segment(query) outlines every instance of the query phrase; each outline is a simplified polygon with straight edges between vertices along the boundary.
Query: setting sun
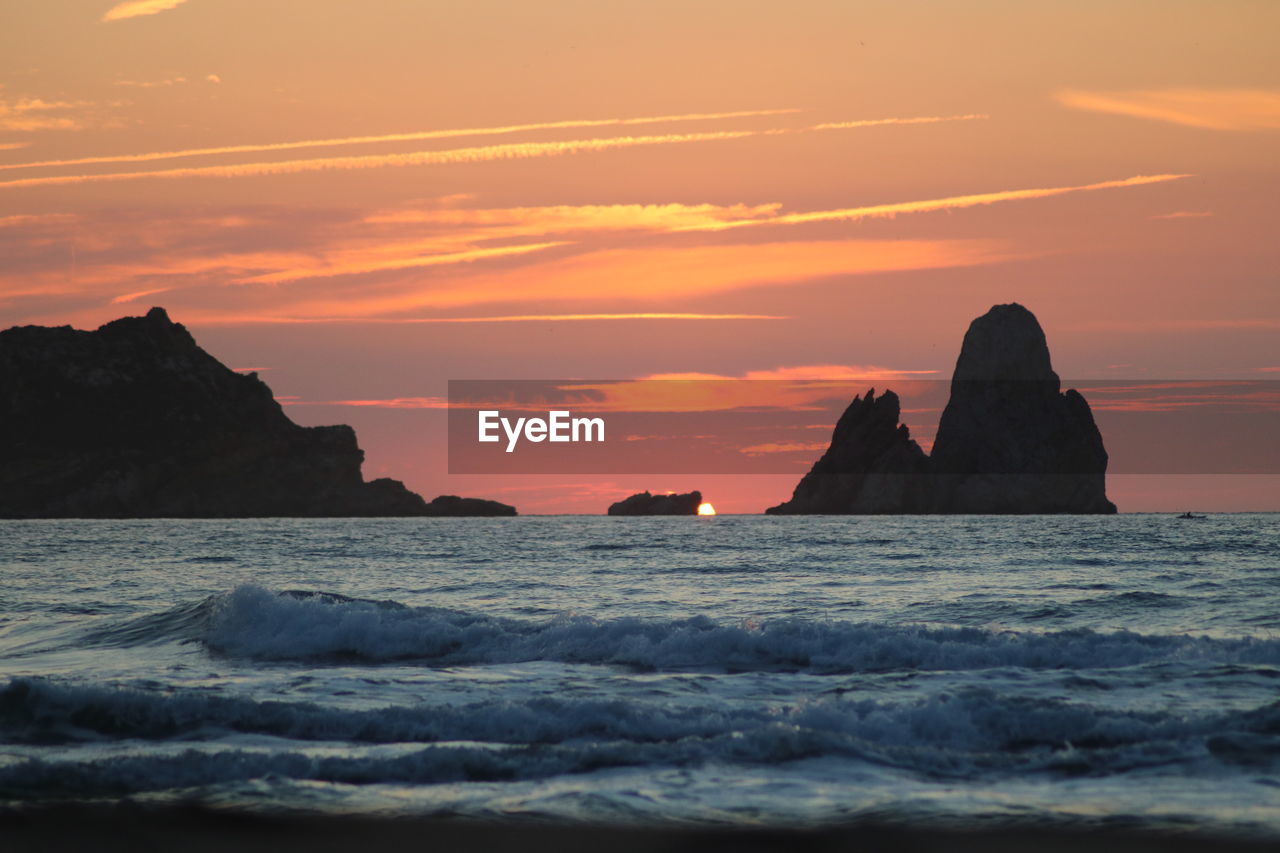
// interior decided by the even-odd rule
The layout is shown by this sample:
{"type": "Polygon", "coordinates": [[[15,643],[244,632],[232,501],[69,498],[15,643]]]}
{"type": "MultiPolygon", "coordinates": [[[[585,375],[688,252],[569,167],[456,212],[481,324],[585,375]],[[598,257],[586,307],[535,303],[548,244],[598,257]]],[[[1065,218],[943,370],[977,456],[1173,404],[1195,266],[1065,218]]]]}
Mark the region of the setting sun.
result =
{"type": "Polygon", "coordinates": [[[716,515],[716,511],[713,505],[708,502],[704,502],[699,505],[697,512],[698,515],[711,516],[716,515]]]}

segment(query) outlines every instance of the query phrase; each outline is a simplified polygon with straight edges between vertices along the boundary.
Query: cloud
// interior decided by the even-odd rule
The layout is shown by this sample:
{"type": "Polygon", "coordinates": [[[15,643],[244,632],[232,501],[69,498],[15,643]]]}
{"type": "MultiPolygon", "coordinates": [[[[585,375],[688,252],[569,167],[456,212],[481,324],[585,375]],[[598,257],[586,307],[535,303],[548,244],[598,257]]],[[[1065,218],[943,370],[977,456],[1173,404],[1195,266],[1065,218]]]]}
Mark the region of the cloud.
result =
{"type": "Polygon", "coordinates": [[[19,179],[0,182],[0,188],[9,188],[154,179],[263,176],[322,171],[471,163],[561,156],[643,146],[729,140],[758,135],[756,131],[718,131],[700,133],[585,139],[536,143],[516,143],[455,149],[422,151],[390,154],[333,157],[131,172],[70,175],[19,179]]]}
{"type": "Polygon", "coordinates": [[[182,76],[149,81],[140,81],[124,79],[115,81],[112,85],[133,88],[160,88],[186,84],[188,81],[186,77],[182,76]]]}
{"type": "MultiPolygon", "coordinates": [[[[751,411],[780,410],[792,412],[809,411],[842,411],[852,397],[869,391],[868,378],[864,376],[854,379],[805,379],[761,380],[689,372],[653,375],[626,381],[566,383],[555,386],[561,397],[548,399],[546,403],[563,402],[583,411],[613,412],[707,412],[744,410],[751,411]]],[[[880,368],[874,383],[881,388],[890,386],[901,397],[938,397],[947,385],[937,380],[903,379],[919,372],[880,368]]],[[[459,408],[507,405],[515,405],[510,401],[458,400],[459,408]]],[[[915,408],[902,412],[937,412],[932,408],[915,408]]],[[[531,403],[528,396],[519,402],[531,403]]],[[[830,422],[822,428],[832,429],[830,422]]]]}
{"type": "Polygon", "coordinates": [[[78,218],[75,214],[55,213],[53,214],[18,214],[0,217],[0,228],[50,224],[60,224],[75,222],[78,218]]]}
{"type": "Polygon", "coordinates": [[[1227,131],[1251,131],[1280,129],[1280,90],[1269,89],[1185,88],[1104,92],[1075,90],[1063,90],[1055,93],[1055,99],[1070,108],[1162,121],[1186,126],[1227,131]]]}
{"type": "Polygon", "coordinates": [[[893,217],[899,214],[927,212],[973,207],[1003,202],[1043,198],[1079,192],[1129,187],[1182,179],[1192,176],[1184,174],[1165,174],[1149,176],[1135,176],[1123,179],[1076,186],[1001,191],[935,199],[893,203],[855,208],[785,214],[739,221],[716,222],[689,226],[680,230],[715,231],[762,225],[786,225],[880,217],[893,217]]]}
{"type": "MultiPolygon", "coordinates": [[[[469,163],[559,156],[644,146],[742,139],[751,137],[864,127],[885,124],[912,124],[973,119],[981,116],[953,116],[907,119],[889,119],[833,123],[793,129],[786,128],[595,138],[561,141],[512,143],[454,149],[371,155],[342,156],[125,172],[51,176],[17,179],[0,182],[0,188],[26,187],[151,179],[173,179],[211,177],[248,177],[322,171],[469,163]]],[[[203,154],[272,150],[319,144],[342,144],[392,140],[397,136],[385,136],[259,146],[242,146],[140,155],[126,155],[2,165],[0,170],[148,160],[203,154]]],[[[657,119],[609,121],[613,123],[651,122],[657,119]]],[[[462,135],[456,130],[432,133],[462,135]]],[[[666,117],[667,121],[690,117],[666,117]]],[[[599,122],[582,122],[588,126],[599,122]]]]}
{"type": "MultiPolygon", "coordinates": [[[[76,115],[66,115],[67,111],[78,110],[87,105],[83,102],[61,101],[50,101],[39,98],[23,97],[16,100],[0,100],[0,130],[27,132],[45,130],[78,130],[84,126],[83,117],[76,115]]],[[[6,148],[19,147],[20,142],[5,145],[6,148]]]]}
{"type": "Polygon", "coordinates": [[[902,125],[925,124],[960,121],[983,120],[990,118],[988,114],[965,114],[961,115],[915,117],[903,118],[889,118],[840,122],[823,123],[811,126],[809,130],[848,129],[890,125],[902,125]]]}
{"type": "Polygon", "coordinates": [[[406,397],[383,399],[360,399],[323,401],[281,400],[282,405],[299,406],[336,406],[404,409],[446,409],[450,407],[448,397],[406,397]]]}
{"type": "Polygon", "coordinates": [[[224,323],[242,324],[261,323],[305,324],[346,323],[405,324],[423,324],[543,322],[637,320],[786,320],[792,318],[782,315],[705,313],[630,312],[622,313],[537,314],[517,315],[422,317],[394,317],[390,318],[368,317],[290,317],[270,316],[256,317],[236,316],[222,318],[214,317],[199,320],[204,325],[224,323]]]}
{"type": "Polygon", "coordinates": [[[135,301],[142,298],[160,293],[169,292],[172,288],[157,288],[152,289],[137,291],[119,295],[110,300],[112,304],[120,304],[135,301]]]}
{"type": "Polygon", "coordinates": [[[172,9],[186,2],[186,0],[128,0],[112,7],[104,14],[101,20],[107,22],[155,14],[172,9]]]}
{"type": "Polygon", "coordinates": [[[381,225],[409,224],[418,225],[483,227],[491,233],[500,228],[496,233],[526,235],[556,232],[622,230],[645,230],[668,231],[743,219],[775,216],[781,205],[777,203],[755,205],[673,204],[558,205],[554,206],[484,209],[399,209],[374,213],[364,218],[365,223],[381,225]]]}
{"type": "Polygon", "coordinates": [[[737,449],[741,453],[753,456],[766,454],[800,452],[811,453],[817,451],[825,451],[828,447],[828,442],[807,442],[786,441],[782,442],[771,442],[747,446],[737,449]]]}
{"type": "Polygon", "coordinates": [[[238,279],[233,283],[240,284],[277,284],[301,279],[327,277],[450,264],[467,263],[475,261],[540,251],[571,244],[561,241],[532,244],[470,249],[460,251],[418,256],[358,259],[305,269],[294,268],[238,279]]]}
{"type": "Polygon", "coordinates": [[[789,285],[825,277],[990,264],[1022,257],[1000,240],[847,240],[779,242],[758,244],[605,249],[559,258],[531,267],[485,272],[428,282],[406,281],[400,292],[366,297],[360,293],[298,302],[291,313],[296,316],[382,316],[489,303],[528,300],[612,300],[666,301],[699,297],[763,285],[789,285]]]}
{"type": "Polygon", "coordinates": [[[1174,219],[1197,218],[1205,218],[1214,216],[1214,213],[1210,211],[1176,211],[1174,212],[1150,216],[1151,219],[1174,219]]]}
{"type": "Polygon", "coordinates": [[[204,79],[208,82],[216,84],[220,84],[222,81],[219,75],[215,74],[207,74],[204,79]]]}
{"type": "Polygon", "coordinates": [[[0,143],[0,151],[9,150],[14,150],[27,147],[32,143],[25,141],[18,141],[16,142],[10,142],[0,143]]]}
{"type": "MultiPolygon", "coordinates": [[[[794,109],[770,109],[762,110],[623,118],[568,120],[489,127],[433,130],[386,134],[301,140],[275,143],[248,144],[119,155],[100,156],[0,165],[0,169],[11,169],[136,162],[231,154],[294,150],[306,148],[433,140],[473,136],[506,135],[524,132],[698,121],[724,120],[737,118],[770,116],[799,112],[794,109]]],[[[209,82],[221,83],[219,75],[207,75],[209,82]]],[[[901,123],[905,120],[892,119],[888,121],[901,123]]]]}

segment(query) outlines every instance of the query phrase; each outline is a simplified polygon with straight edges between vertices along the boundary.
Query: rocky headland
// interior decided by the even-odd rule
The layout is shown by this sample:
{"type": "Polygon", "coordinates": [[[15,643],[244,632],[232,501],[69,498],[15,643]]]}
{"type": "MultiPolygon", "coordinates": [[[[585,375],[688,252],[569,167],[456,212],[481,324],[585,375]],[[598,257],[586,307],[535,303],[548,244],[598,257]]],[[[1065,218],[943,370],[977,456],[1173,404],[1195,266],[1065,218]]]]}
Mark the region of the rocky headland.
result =
{"type": "Polygon", "coordinates": [[[182,325],[172,322],[162,308],[152,308],[144,317],[127,317],[106,324],[95,331],[27,326],[0,331],[0,517],[32,518],[424,516],[458,514],[452,497],[429,504],[398,481],[384,477],[365,483],[360,472],[364,456],[349,425],[302,427],[291,421],[256,374],[238,374],[201,349],[182,325]]]}
{"type": "Polygon", "coordinates": [[[1117,510],[1104,494],[1107,453],[1087,402],[1075,389],[1062,392],[1059,377],[1052,369],[1045,335],[1034,315],[1020,304],[998,305],[972,322],[965,336],[931,454],[926,455],[899,422],[899,400],[892,391],[855,398],[836,425],[830,447],[797,486],[790,500],[765,511],[771,514],[1066,513],[1093,514],[1113,513],[1117,510]]]}

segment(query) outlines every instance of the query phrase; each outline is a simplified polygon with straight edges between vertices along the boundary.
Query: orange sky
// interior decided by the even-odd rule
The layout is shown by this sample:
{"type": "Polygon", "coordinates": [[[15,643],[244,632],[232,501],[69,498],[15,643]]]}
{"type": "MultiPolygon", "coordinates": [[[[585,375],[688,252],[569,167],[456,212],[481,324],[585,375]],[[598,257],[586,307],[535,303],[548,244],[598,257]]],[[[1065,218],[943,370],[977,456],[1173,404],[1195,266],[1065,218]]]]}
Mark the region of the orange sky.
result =
{"type": "MultiPolygon", "coordinates": [[[[87,327],[160,304],[230,367],[253,367],[289,403],[441,397],[448,378],[627,378],[680,372],[743,376],[819,365],[949,373],[967,323],[996,302],[1021,301],[1041,318],[1061,376],[1084,379],[1276,378],[1280,360],[1280,282],[1276,282],[1280,119],[1280,5],[1270,0],[1003,2],[580,2],[353,0],[47,0],[0,6],[0,326],[29,322],[87,327]]],[[[722,511],[757,511],[788,496],[792,478],[448,477],[441,411],[383,406],[294,405],[288,413],[301,423],[352,422],[368,452],[367,476],[395,475],[426,496],[455,491],[502,498],[529,512],[597,512],[630,490],[701,487],[722,511]]],[[[1278,478],[1112,477],[1110,492],[1122,509],[1280,509],[1278,478]]]]}

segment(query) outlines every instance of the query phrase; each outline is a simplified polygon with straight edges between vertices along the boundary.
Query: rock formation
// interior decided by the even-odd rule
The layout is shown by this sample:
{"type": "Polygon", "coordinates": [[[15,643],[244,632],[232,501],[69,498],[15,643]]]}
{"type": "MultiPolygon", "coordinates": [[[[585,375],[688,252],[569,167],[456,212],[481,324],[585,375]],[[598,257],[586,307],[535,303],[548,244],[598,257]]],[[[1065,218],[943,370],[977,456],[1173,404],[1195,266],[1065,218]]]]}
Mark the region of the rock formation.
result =
{"type": "Polygon", "coordinates": [[[928,458],[910,435],[907,426],[899,424],[900,404],[895,392],[886,391],[877,399],[872,388],[864,397],[855,397],[835,426],[829,448],[799,483],[791,500],[767,510],[769,514],[869,514],[925,512],[929,509],[931,497],[927,480],[928,458]]]}
{"type": "Polygon", "coordinates": [[[0,517],[95,517],[417,516],[431,514],[423,499],[392,478],[363,482],[360,469],[364,458],[350,426],[302,427],[291,422],[258,376],[233,372],[200,348],[182,325],[171,322],[163,309],[153,308],[145,317],[121,318],[94,331],[26,326],[0,331],[0,517]]]}
{"type": "Polygon", "coordinates": [[[515,507],[497,501],[475,498],[465,498],[452,495],[442,495],[427,503],[423,515],[442,517],[483,517],[516,516],[517,512],[515,507]]]}
{"type": "Polygon", "coordinates": [[[898,421],[898,400],[892,393],[855,399],[836,426],[831,446],[796,488],[791,500],[767,510],[769,514],[844,513],[1115,513],[1115,506],[1105,496],[1106,451],[1086,400],[1074,389],[1061,393],[1059,376],[1053,371],[1044,334],[1033,314],[1019,304],[998,305],[971,324],[963,343],[931,455],[926,457],[898,421]]]}
{"type": "Polygon", "coordinates": [[[950,399],[941,417],[930,460],[936,479],[933,511],[955,513],[1114,513],[1116,507],[1105,497],[1105,470],[1109,459],[1087,401],[1074,389],[1061,393],[1059,376],[1053,371],[1045,336],[1035,316],[1020,304],[996,305],[987,314],[974,320],[966,333],[951,384],[950,399]]]}
{"type": "Polygon", "coordinates": [[[701,492],[696,490],[689,493],[653,495],[647,491],[633,495],[609,506],[607,514],[613,516],[662,515],[696,515],[702,500],[701,492]]]}

